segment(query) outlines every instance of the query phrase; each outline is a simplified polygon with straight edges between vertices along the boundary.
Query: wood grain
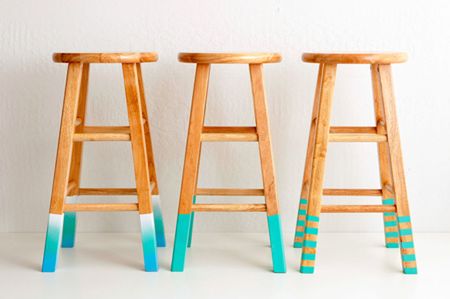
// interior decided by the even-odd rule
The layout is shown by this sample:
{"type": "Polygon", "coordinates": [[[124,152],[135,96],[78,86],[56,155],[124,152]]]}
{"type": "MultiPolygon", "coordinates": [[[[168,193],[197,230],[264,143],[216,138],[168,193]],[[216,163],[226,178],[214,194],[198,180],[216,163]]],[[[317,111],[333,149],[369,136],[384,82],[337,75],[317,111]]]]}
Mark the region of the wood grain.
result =
{"type": "Polygon", "coordinates": [[[280,54],[276,53],[179,53],[178,58],[180,62],[190,63],[207,64],[225,64],[229,63],[234,64],[250,64],[273,63],[280,62],[282,58],[280,54]]]}

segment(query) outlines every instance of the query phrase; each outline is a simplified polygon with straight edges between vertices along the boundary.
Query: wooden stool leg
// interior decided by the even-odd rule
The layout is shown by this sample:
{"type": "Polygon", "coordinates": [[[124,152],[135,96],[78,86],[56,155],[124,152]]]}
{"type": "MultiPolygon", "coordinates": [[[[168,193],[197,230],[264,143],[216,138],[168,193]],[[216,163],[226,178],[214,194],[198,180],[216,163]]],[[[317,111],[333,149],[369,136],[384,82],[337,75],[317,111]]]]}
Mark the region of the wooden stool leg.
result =
{"type": "Polygon", "coordinates": [[[321,201],[323,190],[323,185],[325,165],[327,150],[330,125],[330,120],[336,71],[336,65],[332,64],[325,64],[323,67],[323,76],[319,98],[319,102],[317,128],[315,135],[315,146],[313,154],[313,160],[311,182],[308,200],[308,207],[307,212],[305,234],[301,262],[300,272],[305,273],[313,273],[314,269],[317,243],[317,239],[319,220],[321,209],[321,201]]]}
{"type": "Polygon", "coordinates": [[[311,177],[312,163],[313,159],[312,158],[314,150],[315,140],[315,135],[317,126],[317,122],[319,101],[319,97],[321,89],[323,72],[323,66],[321,63],[319,70],[316,88],[312,115],[306,156],[304,170],[302,188],[300,198],[297,222],[296,226],[296,230],[294,240],[294,248],[301,248],[303,243],[304,235],[304,230],[306,223],[306,218],[308,198],[308,194],[310,189],[311,177]]]}
{"type": "Polygon", "coordinates": [[[393,185],[395,194],[399,228],[400,241],[403,272],[406,274],[417,274],[417,270],[415,253],[410,216],[406,187],[399,133],[395,103],[395,99],[393,91],[390,65],[376,65],[377,75],[382,97],[384,110],[384,114],[386,118],[386,129],[391,161],[390,162],[392,174],[393,185]]]}
{"type": "Polygon", "coordinates": [[[131,141],[132,147],[138,202],[141,224],[142,243],[143,247],[145,271],[149,271],[153,272],[158,270],[155,230],[154,217],[152,212],[150,178],[148,163],[145,135],[143,120],[142,99],[140,98],[139,87],[138,70],[136,64],[122,64],[126,95],[128,115],[130,126],[131,141]]]}
{"type": "Polygon", "coordinates": [[[277,273],[286,273],[286,266],[284,250],[284,245],[278,208],[278,203],[276,195],[276,186],[271,145],[269,123],[267,113],[267,108],[264,87],[262,64],[249,64],[254,104],[256,127],[258,138],[259,149],[262,171],[265,198],[267,209],[267,215],[273,263],[273,271],[277,273]]]}
{"type": "MultiPolygon", "coordinates": [[[[72,155],[71,166],[69,176],[69,189],[66,200],[70,203],[70,201],[75,201],[80,185],[80,179],[82,158],[83,146],[83,142],[74,142],[72,150],[72,155]]],[[[89,64],[84,64],[83,66],[81,84],[78,105],[75,133],[82,131],[85,125],[86,107],[89,77],[89,64]]],[[[76,212],[64,212],[64,222],[61,248],[74,248],[76,228],[77,219],[76,212]]]]}
{"type": "MultiPolygon", "coordinates": [[[[384,205],[395,205],[395,202],[391,172],[389,149],[387,142],[381,142],[377,144],[380,176],[382,192],[382,201],[384,205]]],[[[386,133],[386,120],[384,115],[383,98],[381,92],[377,65],[371,65],[371,70],[374,102],[377,133],[385,135],[386,133]]],[[[394,212],[385,212],[383,214],[385,237],[385,243],[387,248],[399,248],[399,237],[397,219],[397,214],[394,212]]]]}
{"type": "Polygon", "coordinates": [[[185,258],[191,223],[192,206],[198,175],[198,169],[200,157],[201,145],[201,135],[204,122],[210,68],[210,64],[197,64],[189,125],[186,148],[185,158],[180,197],[177,224],[175,236],[171,270],[175,272],[184,271],[185,258]]]}
{"type": "Polygon", "coordinates": [[[143,81],[141,69],[141,65],[137,63],[137,70],[138,74],[139,86],[140,99],[142,106],[143,117],[145,121],[144,123],[145,141],[147,156],[150,179],[152,186],[151,192],[152,196],[152,202],[155,225],[157,245],[159,247],[165,247],[166,243],[164,229],[164,224],[162,212],[160,202],[159,189],[157,180],[155,163],[154,158],[150,130],[150,124],[149,120],[145,94],[143,81]]]}
{"type": "Polygon", "coordinates": [[[64,201],[67,191],[73,143],[73,136],[75,128],[75,124],[82,77],[83,64],[79,63],[69,63],[68,68],[64,99],[60,129],[57,153],[54,176],[52,191],[48,225],[42,267],[42,272],[53,272],[55,271],[62,235],[64,211],[64,201]]]}
{"type": "MultiPolygon", "coordinates": [[[[189,233],[187,244],[187,247],[190,248],[192,243],[193,228],[194,222],[195,212],[193,212],[191,213],[191,217],[189,233]]],[[[197,203],[196,202],[196,197],[194,194],[193,199],[193,204],[197,203]]]]}

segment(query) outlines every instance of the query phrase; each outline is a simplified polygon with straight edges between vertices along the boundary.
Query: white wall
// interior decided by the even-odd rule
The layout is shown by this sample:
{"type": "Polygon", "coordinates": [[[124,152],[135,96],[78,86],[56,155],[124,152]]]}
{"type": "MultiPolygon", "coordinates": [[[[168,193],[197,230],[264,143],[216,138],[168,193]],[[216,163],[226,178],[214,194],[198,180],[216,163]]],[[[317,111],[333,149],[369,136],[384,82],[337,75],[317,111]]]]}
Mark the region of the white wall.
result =
{"type": "MultiPolygon", "coordinates": [[[[152,132],[167,231],[174,231],[194,71],[194,66],[176,62],[179,51],[276,51],[283,54],[283,63],[267,66],[265,70],[279,198],[285,231],[294,231],[317,69],[316,65],[301,63],[300,56],[303,51],[341,51],[398,50],[409,52],[409,63],[393,66],[409,194],[414,224],[417,231],[450,231],[449,209],[450,145],[450,97],[448,92],[450,60],[450,5],[448,1],[362,1],[358,0],[324,1],[239,0],[217,1],[115,1],[111,0],[93,1],[13,1],[1,0],[0,9],[0,232],[44,231],[46,224],[66,70],[65,65],[51,63],[51,53],[58,51],[156,51],[161,55],[158,63],[144,65],[143,70],[151,118],[152,132]]],[[[261,185],[256,144],[213,144],[204,147],[200,179],[201,186],[257,187],[261,185]]],[[[213,66],[207,120],[208,124],[252,125],[253,117],[248,72],[246,66],[213,66]]],[[[378,187],[375,145],[334,145],[330,146],[325,186],[342,187],[378,187]]],[[[372,99],[368,67],[343,66],[338,71],[333,123],[343,125],[373,124],[372,99]]],[[[86,145],[83,183],[87,186],[132,186],[134,182],[129,144],[96,143],[86,145]]],[[[88,110],[90,124],[125,124],[127,120],[120,66],[93,65],[88,110]]],[[[263,214],[201,214],[197,217],[196,231],[266,231],[266,223],[263,214]]],[[[82,214],[79,226],[82,231],[133,231],[138,229],[136,214],[82,214]]],[[[381,215],[327,215],[322,217],[322,229],[329,231],[378,231],[382,229],[381,215]]]]}

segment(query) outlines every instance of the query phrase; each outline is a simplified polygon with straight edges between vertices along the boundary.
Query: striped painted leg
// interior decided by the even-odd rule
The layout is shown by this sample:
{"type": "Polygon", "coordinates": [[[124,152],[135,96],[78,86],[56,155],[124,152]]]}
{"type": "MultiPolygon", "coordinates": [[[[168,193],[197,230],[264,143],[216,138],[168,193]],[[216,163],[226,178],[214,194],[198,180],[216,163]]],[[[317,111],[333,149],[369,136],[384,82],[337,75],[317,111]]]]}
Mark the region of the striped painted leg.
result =
{"type": "Polygon", "coordinates": [[[417,274],[417,269],[415,252],[413,238],[410,216],[398,216],[399,231],[401,244],[401,254],[403,270],[403,273],[408,274],[417,274]]]}
{"type": "MultiPolygon", "coordinates": [[[[64,248],[73,248],[75,243],[76,229],[77,221],[77,217],[76,212],[65,212],[64,215],[63,227],[62,238],[61,247],[64,248]]],[[[66,201],[69,203],[75,199],[72,197],[68,197],[66,201]]]]}
{"type": "Polygon", "coordinates": [[[165,247],[166,245],[164,226],[162,211],[160,201],[160,196],[158,195],[152,195],[152,203],[154,219],[155,224],[156,238],[157,246],[160,247],[165,247]]]}
{"type": "Polygon", "coordinates": [[[303,198],[301,198],[299,203],[299,207],[297,221],[295,234],[294,243],[294,247],[297,248],[302,248],[304,236],[304,232],[306,223],[307,203],[307,199],[303,198]]]}
{"type": "Polygon", "coordinates": [[[155,222],[153,213],[149,213],[147,214],[140,214],[141,231],[142,241],[144,260],[144,265],[145,271],[150,272],[154,272],[158,271],[157,253],[157,249],[155,233],[155,222]]]}
{"type": "Polygon", "coordinates": [[[283,241],[280,218],[278,214],[273,215],[267,215],[269,231],[271,248],[272,253],[273,269],[275,273],[286,273],[286,265],[283,241]]]}
{"type": "Polygon", "coordinates": [[[310,274],[314,273],[315,261],[317,244],[317,240],[319,221],[319,216],[307,215],[306,220],[305,237],[304,237],[302,254],[300,271],[301,273],[310,274]]]}
{"type": "Polygon", "coordinates": [[[191,213],[187,214],[178,214],[173,253],[171,269],[172,272],[182,272],[184,269],[185,259],[187,247],[188,238],[190,229],[191,219],[191,213]]]}
{"type": "Polygon", "coordinates": [[[45,246],[42,267],[42,272],[55,272],[59,252],[60,248],[62,235],[64,218],[64,214],[54,214],[50,213],[49,218],[46,236],[45,246]]]}
{"type": "MultiPolygon", "coordinates": [[[[194,220],[194,213],[196,212],[192,212],[191,215],[190,226],[189,230],[189,234],[187,243],[187,247],[190,248],[191,246],[193,230],[194,220]]],[[[193,199],[193,204],[197,203],[196,202],[196,197],[194,194],[193,199]]]]}
{"type": "MultiPolygon", "coordinates": [[[[384,213],[383,214],[384,225],[385,237],[385,243],[387,248],[399,248],[399,238],[397,218],[397,214],[394,212],[386,212],[384,213]]],[[[395,205],[395,201],[392,197],[387,199],[383,199],[383,205],[388,205],[393,206],[395,205]]]]}

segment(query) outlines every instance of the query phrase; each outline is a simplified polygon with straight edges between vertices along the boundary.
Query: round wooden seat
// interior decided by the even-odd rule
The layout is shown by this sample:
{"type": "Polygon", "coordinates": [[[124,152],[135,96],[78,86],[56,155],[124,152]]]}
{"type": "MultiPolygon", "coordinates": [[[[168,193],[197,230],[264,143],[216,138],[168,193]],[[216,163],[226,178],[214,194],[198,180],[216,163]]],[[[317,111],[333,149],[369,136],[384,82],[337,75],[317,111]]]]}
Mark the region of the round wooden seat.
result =
{"type": "Polygon", "coordinates": [[[275,63],[280,62],[282,58],[280,54],[276,53],[179,53],[178,58],[180,62],[190,63],[207,64],[252,64],[271,63],[275,63]]]}
{"type": "Polygon", "coordinates": [[[402,63],[407,60],[407,54],[399,52],[388,52],[384,53],[305,53],[302,55],[302,59],[304,62],[313,63],[342,64],[383,64],[402,63]]]}
{"type": "Polygon", "coordinates": [[[146,52],[142,53],[138,52],[132,52],[128,53],[53,53],[53,61],[59,63],[133,63],[154,62],[158,60],[158,54],[154,52],[146,52]]]}

